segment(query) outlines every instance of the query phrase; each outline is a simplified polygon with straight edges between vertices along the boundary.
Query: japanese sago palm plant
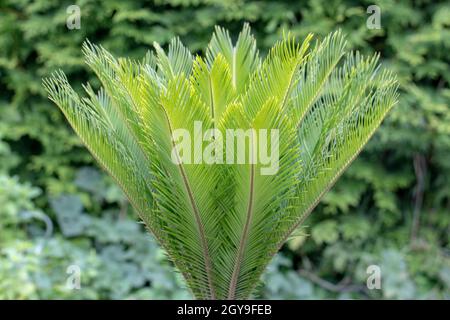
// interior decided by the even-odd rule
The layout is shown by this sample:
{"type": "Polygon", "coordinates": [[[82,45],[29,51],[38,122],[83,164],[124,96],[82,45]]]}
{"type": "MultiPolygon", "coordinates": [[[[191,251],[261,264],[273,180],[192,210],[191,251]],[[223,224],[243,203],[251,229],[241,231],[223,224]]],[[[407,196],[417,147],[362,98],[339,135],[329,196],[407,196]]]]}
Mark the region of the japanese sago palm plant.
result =
{"type": "Polygon", "coordinates": [[[378,55],[363,57],[358,53],[346,52],[346,41],[338,31],[313,44],[311,34],[300,45],[292,35],[285,35],[262,60],[247,24],[234,45],[225,29],[217,27],[204,56],[193,56],[177,38],[171,42],[166,53],[158,44],[141,60],[114,57],[102,47],[86,42],[83,49],[87,64],[101,81],[102,86],[97,92],[88,84],[84,86],[86,93],[82,98],[73,90],[62,72],[57,72],[43,82],[50,98],[57,104],[75,131],[98,162],[119,184],[137,213],[182,274],[195,297],[203,299],[244,299],[250,297],[264,269],[289,236],[296,230],[365,145],[397,99],[397,83],[391,72],[378,68],[378,55]],[[244,132],[244,143],[227,132],[231,129],[244,132]],[[261,160],[269,153],[274,158],[271,167],[261,160]],[[268,139],[257,135],[264,130],[271,133],[268,139]],[[263,154],[256,152],[257,146],[268,149],[263,154]],[[237,161],[234,156],[238,157],[242,148],[245,155],[237,161]]]}

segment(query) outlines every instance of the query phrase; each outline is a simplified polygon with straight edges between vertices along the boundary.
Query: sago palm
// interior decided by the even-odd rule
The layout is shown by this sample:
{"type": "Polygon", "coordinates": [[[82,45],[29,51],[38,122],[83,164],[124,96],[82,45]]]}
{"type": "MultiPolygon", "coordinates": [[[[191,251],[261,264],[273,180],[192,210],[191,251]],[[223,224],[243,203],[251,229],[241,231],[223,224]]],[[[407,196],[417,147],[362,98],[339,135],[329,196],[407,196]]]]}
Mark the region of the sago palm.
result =
{"type": "Polygon", "coordinates": [[[264,269],[289,236],[296,230],[365,145],[397,99],[397,86],[394,75],[378,66],[378,56],[364,57],[358,53],[346,52],[346,41],[339,31],[311,45],[311,34],[300,44],[288,33],[261,59],[249,26],[245,25],[234,45],[225,29],[217,27],[204,57],[194,56],[176,38],[170,43],[167,53],[158,45],[141,60],[114,57],[102,47],[86,42],[83,46],[86,62],[101,81],[102,87],[97,92],[87,83],[85,97],[81,97],[72,89],[63,73],[58,72],[43,81],[50,98],[58,105],[73,128],[102,167],[116,180],[145,224],[182,274],[195,297],[205,299],[244,299],[250,297],[264,269]],[[276,170],[271,175],[264,171],[268,166],[252,160],[258,137],[246,137],[246,162],[215,161],[182,161],[189,155],[202,160],[202,153],[213,145],[211,155],[221,160],[239,148],[237,139],[223,147],[213,147],[223,143],[228,129],[277,130],[277,135],[266,140],[266,148],[278,150],[276,170]],[[174,131],[184,129],[201,150],[191,147],[177,150],[174,131]],[[194,127],[200,122],[203,130],[215,129],[207,138],[194,127]]]}

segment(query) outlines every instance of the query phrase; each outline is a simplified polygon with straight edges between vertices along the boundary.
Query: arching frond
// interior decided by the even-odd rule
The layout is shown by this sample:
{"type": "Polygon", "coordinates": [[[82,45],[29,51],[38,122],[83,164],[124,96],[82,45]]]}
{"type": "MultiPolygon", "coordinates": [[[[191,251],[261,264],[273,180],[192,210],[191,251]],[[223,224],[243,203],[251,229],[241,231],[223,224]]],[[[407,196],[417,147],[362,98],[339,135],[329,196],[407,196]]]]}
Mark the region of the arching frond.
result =
{"type": "Polygon", "coordinates": [[[158,221],[154,216],[149,205],[153,198],[151,191],[151,174],[147,163],[143,159],[132,138],[124,128],[123,123],[117,119],[113,112],[108,112],[111,108],[110,101],[101,90],[96,96],[90,87],[86,87],[89,98],[80,98],[68,84],[67,79],[63,73],[57,72],[50,78],[44,80],[44,86],[49,93],[49,98],[58,105],[71,125],[89,150],[104,169],[114,178],[124,191],[139,214],[141,218],[164,246],[164,237],[159,228],[158,221]]]}
{"type": "Polygon", "coordinates": [[[334,71],[320,98],[306,115],[299,130],[300,148],[300,162],[304,166],[300,175],[300,181],[298,193],[292,212],[292,218],[286,224],[287,228],[279,242],[280,246],[309,214],[318,203],[320,199],[332,186],[365,145],[388,112],[397,101],[398,97],[396,80],[392,73],[386,70],[379,72],[377,66],[378,55],[365,59],[357,53],[348,56],[343,66],[334,71]]]}
{"type": "Polygon", "coordinates": [[[343,36],[339,30],[327,36],[322,42],[317,41],[316,46],[309,55],[308,59],[302,66],[300,71],[297,75],[296,84],[289,101],[288,114],[299,127],[301,121],[306,113],[321,95],[326,84],[331,74],[344,55],[346,43],[343,36]]]}

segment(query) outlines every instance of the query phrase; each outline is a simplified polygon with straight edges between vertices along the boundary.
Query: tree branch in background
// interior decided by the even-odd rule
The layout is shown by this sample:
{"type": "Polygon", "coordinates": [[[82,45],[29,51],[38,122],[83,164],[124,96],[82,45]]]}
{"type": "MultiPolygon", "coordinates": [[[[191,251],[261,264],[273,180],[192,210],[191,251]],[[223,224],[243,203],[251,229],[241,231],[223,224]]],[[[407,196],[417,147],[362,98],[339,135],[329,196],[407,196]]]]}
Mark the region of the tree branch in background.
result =
{"type": "Polygon", "coordinates": [[[421,154],[417,154],[414,156],[413,163],[417,182],[416,184],[414,194],[414,206],[412,226],[411,229],[410,244],[414,245],[417,239],[420,227],[420,217],[422,208],[424,192],[425,184],[425,177],[427,169],[426,158],[421,154]]]}

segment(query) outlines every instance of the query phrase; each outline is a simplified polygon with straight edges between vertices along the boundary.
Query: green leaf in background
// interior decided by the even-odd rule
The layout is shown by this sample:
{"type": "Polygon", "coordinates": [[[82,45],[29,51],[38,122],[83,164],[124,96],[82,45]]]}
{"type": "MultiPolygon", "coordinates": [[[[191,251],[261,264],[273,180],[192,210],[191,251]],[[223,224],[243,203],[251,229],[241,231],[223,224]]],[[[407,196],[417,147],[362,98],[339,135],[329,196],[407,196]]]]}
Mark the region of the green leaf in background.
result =
{"type": "Polygon", "coordinates": [[[62,234],[66,237],[76,236],[82,234],[83,230],[90,222],[89,216],[83,213],[83,205],[79,196],[73,195],[62,195],[58,197],[50,200],[51,207],[56,214],[57,220],[59,225],[61,229],[62,234]]]}

